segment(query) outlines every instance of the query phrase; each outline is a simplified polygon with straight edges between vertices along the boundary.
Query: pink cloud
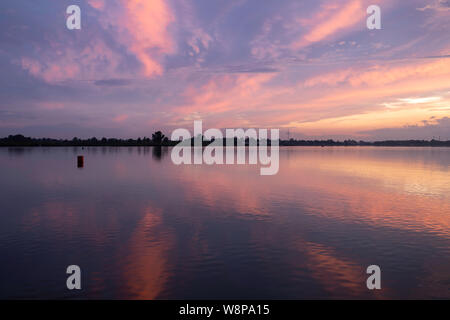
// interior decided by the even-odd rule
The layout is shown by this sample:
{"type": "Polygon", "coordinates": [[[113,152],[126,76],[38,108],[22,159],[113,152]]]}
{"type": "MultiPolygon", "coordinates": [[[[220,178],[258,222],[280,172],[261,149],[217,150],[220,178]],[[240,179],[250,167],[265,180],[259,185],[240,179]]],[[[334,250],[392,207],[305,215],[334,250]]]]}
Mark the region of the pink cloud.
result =
{"type": "Polygon", "coordinates": [[[435,115],[442,117],[444,110],[431,111],[432,105],[427,103],[418,107],[407,105],[394,117],[391,110],[387,110],[384,103],[401,98],[409,97],[413,94],[418,97],[429,96],[433,91],[448,88],[448,78],[450,74],[450,60],[445,58],[437,60],[417,60],[373,67],[366,70],[362,67],[343,68],[298,82],[283,81],[283,74],[214,75],[204,86],[191,86],[184,93],[184,104],[171,107],[173,124],[190,125],[194,119],[202,119],[208,127],[286,127],[293,126],[306,129],[305,133],[313,133],[327,132],[335,134],[342,132],[356,132],[361,129],[374,128],[382,122],[386,123],[385,117],[390,118],[390,125],[403,125],[407,117],[420,118],[425,114],[431,112],[435,115]],[[420,107],[424,110],[414,110],[420,107]],[[377,118],[373,115],[381,115],[377,118]]]}
{"type": "Polygon", "coordinates": [[[23,69],[28,70],[29,73],[36,77],[39,77],[43,79],[47,82],[52,82],[61,81],[66,79],[73,78],[78,74],[80,70],[78,66],[73,64],[55,63],[50,63],[48,64],[40,62],[39,61],[27,58],[22,58],[20,62],[23,69]]]}
{"type": "MultiPolygon", "coordinates": [[[[104,0],[89,0],[90,6],[103,12],[99,17],[104,28],[115,32],[115,37],[119,44],[133,54],[142,65],[141,74],[146,77],[161,75],[163,71],[162,61],[167,54],[175,53],[175,45],[167,28],[175,19],[170,8],[165,0],[119,0],[112,2],[107,12],[104,0]]],[[[126,58],[115,52],[104,40],[97,37],[91,37],[90,43],[81,48],[78,43],[62,45],[59,41],[50,41],[49,48],[38,48],[40,52],[39,60],[29,57],[21,58],[19,64],[33,76],[41,78],[47,82],[54,82],[68,80],[87,80],[98,79],[100,73],[102,78],[116,78],[124,76],[124,71],[119,72],[118,67],[126,58]]],[[[136,76],[136,72],[131,70],[129,76],[136,76]]]]}
{"type": "Polygon", "coordinates": [[[105,4],[104,0],[88,0],[89,5],[90,5],[94,8],[99,10],[103,10],[104,6],[105,8],[105,4]]]}
{"type": "Polygon", "coordinates": [[[123,40],[129,44],[129,50],[137,57],[144,67],[144,76],[162,75],[163,69],[158,60],[162,55],[174,53],[174,44],[168,30],[169,25],[175,20],[174,16],[165,0],[122,0],[121,2],[125,10],[124,20],[118,24],[127,31],[129,36],[123,40]]]}
{"type": "Polygon", "coordinates": [[[241,112],[255,108],[266,97],[273,94],[273,89],[265,86],[271,79],[275,77],[275,74],[247,74],[243,75],[225,75],[215,76],[208,82],[201,87],[191,86],[186,89],[183,95],[185,103],[174,107],[176,120],[177,124],[184,121],[190,123],[194,118],[213,119],[216,126],[226,125],[236,119],[236,117],[225,119],[219,116],[229,112],[241,112]]]}
{"type": "Polygon", "coordinates": [[[365,85],[374,86],[384,85],[403,80],[434,77],[446,75],[450,75],[450,60],[445,58],[429,62],[418,62],[410,63],[394,67],[390,66],[382,66],[376,65],[367,70],[361,70],[361,68],[350,68],[321,75],[311,78],[305,81],[305,87],[312,87],[320,85],[335,86],[342,84],[348,84],[354,87],[365,85]]]}
{"type": "MultiPolygon", "coordinates": [[[[308,28],[308,32],[290,46],[296,50],[307,46],[313,43],[322,41],[342,32],[347,31],[360,24],[361,28],[365,28],[364,19],[367,17],[366,10],[369,5],[373,4],[372,1],[364,0],[351,0],[344,3],[340,2],[332,2],[328,1],[323,3],[318,11],[310,18],[305,19],[301,18],[298,20],[302,26],[308,28]]],[[[376,1],[378,5],[383,4],[385,0],[376,1]]],[[[388,7],[382,7],[385,9],[388,7]]]]}
{"type": "Polygon", "coordinates": [[[129,116],[125,114],[120,114],[122,115],[119,115],[113,118],[113,121],[116,123],[122,123],[128,119],[129,117],[129,116]]]}
{"type": "Polygon", "coordinates": [[[35,77],[40,78],[49,83],[53,83],[68,80],[96,79],[100,71],[103,77],[114,77],[118,66],[120,62],[120,56],[111,50],[103,41],[97,39],[86,46],[82,48],[74,48],[70,47],[64,48],[60,48],[57,43],[49,43],[53,50],[47,52],[38,60],[26,57],[20,59],[19,64],[25,70],[35,77]]]}

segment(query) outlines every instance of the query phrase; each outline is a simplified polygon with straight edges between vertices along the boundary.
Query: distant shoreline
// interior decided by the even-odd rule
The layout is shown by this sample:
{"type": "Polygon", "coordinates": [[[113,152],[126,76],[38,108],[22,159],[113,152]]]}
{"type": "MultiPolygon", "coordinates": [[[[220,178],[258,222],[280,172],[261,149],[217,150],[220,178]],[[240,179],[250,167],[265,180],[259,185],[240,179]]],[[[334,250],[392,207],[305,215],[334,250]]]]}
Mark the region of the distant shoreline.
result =
{"type": "MultiPolygon", "coordinates": [[[[123,148],[121,147],[144,148],[170,148],[176,145],[0,145],[0,148],[40,148],[44,147],[55,148],[72,147],[76,148],[80,147],[85,148],[118,147],[123,148]]],[[[378,143],[380,144],[352,145],[295,145],[279,145],[280,148],[289,147],[352,147],[407,147],[411,148],[430,147],[436,148],[443,147],[450,147],[450,143],[443,145],[400,145],[402,144],[393,145],[378,143]]],[[[246,145],[245,147],[247,148],[250,146],[246,145]]],[[[207,146],[204,145],[203,148],[207,146]]]]}
{"type": "MultiPolygon", "coordinates": [[[[168,147],[177,145],[180,141],[171,141],[164,137],[153,140],[149,138],[127,139],[104,138],[100,139],[95,138],[87,139],[83,139],[73,138],[72,140],[62,139],[38,138],[25,137],[22,135],[11,135],[4,138],[0,138],[0,147],[161,147],[163,146],[168,147]]],[[[347,140],[343,141],[325,140],[299,140],[292,139],[288,140],[279,140],[280,147],[291,146],[316,146],[320,147],[341,146],[374,146],[397,147],[450,147],[450,140],[446,141],[434,140],[390,140],[370,142],[364,141],[347,140]]],[[[203,146],[209,145],[212,141],[203,141],[203,146]]],[[[248,139],[244,142],[248,146],[249,142],[248,139]]],[[[236,145],[237,141],[235,138],[234,144],[236,145]]],[[[270,146],[270,139],[268,143],[270,146]]]]}

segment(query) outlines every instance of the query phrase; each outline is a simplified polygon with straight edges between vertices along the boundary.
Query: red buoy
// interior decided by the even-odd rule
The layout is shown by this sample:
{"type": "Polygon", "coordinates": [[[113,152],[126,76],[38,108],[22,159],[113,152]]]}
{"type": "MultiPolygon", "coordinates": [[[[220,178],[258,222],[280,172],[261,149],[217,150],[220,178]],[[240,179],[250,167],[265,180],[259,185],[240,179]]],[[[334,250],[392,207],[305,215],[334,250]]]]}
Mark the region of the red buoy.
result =
{"type": "Polygon", "coordinates": [[[77,167],[79,168],[83,168],[84,166],[84,156],[78,156],[77,159],[77,167]]]}

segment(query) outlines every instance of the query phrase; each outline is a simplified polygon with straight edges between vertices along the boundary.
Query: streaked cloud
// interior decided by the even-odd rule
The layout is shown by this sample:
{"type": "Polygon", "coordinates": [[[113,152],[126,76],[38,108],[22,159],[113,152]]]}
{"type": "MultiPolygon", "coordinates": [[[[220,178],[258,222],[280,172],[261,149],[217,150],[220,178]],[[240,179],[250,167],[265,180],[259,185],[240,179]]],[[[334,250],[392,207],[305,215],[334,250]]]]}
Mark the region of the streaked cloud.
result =
{"type": "Polygon", "coordinates": [[[420,11],[433,10],[442,11],[446,11],[450,10],[450,1],[448,0],[435,0],[430,4],[428,4],[423,7],[419,8],[416,9],[420,11]]]}
{"type": "Polygon", "coordinates": [[[387,139],[392,139],[392,137],[396,137],[398,139],[429,139],[427,140],[436,139],[448,139],[450,132],[450,117],[444,117],[439,119],[433,119],[423,120],[419,123],[411,125],[407,125],[400,127],[383,128],[374,130],[362,131],[361,133],[368,136],[372,139],[378,140],[387,139]]]}
{"type": "Polygon", "coordinates": [[[403,102],[410,104],[420,104],[434,102],[442,100],[442,98],[440,97],[425,97],[423,98],[408,98],[398,99],[402,102],[403,102]]]}
{"type": "Polygon", "coordinates": [[[113,121],[117,123],[122,123],[127,120],[129,116],[125,114],[120,114],[122,115],[119,115],[113,118],[113,121]]]}
{"type": "Polygon", "coordinates": [[[130,51],[135,54],[144,67],[144,76],[160,75],[164,71],[158,60],[161,55],[173,53],[175,49],[175,45],[168,30],[169,25],[173,22],[175,18],[166,0],[122,0],[121,3],[125,10],[125,14],[124,19],[116,20],[120,27],[125,28],[129,35],[125,41],[128,46],[130,51]]]}
{"type": "Polygon", "coordinates": [[[104,80],[100,80],[94,81],[95,85],[100,86],[107,86],[111,87],[120,86],[126,86],[131,84],[132,82],[131,80],[127,79],[102,79],[104,80]]]}
{"type": "Polygon", "coordinates": [[[309,27],[309,31],[299,40],[293,43],[293,47],[296,49],[303,47],[309,44],[323,40],[340,31],[356,24],[364,19],[365,15],[365,9],[361,0],[352,0],[350,1],[338,3],[334,2],[323,2],[317,13],[312,17],[308,19],[301,19],[300,21],[303,26],[309,27]]]}

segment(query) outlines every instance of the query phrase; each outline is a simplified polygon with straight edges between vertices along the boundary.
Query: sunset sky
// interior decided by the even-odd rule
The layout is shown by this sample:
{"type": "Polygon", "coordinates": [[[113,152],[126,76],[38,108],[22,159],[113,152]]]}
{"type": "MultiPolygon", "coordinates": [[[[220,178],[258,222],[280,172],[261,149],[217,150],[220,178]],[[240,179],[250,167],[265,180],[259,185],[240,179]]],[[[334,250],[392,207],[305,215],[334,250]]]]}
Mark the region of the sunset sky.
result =
{"type": "Polygon", "coordinates": [[[319,138],[376,140],[381,139],[450,139],[450,0],[190,0],[1,0],[0,10],[0,136],[22,133],[29,136],[62,138],[83,137],[143,137],[160,128],[169,136],[173,129],[182,127],[192,130],[194,120],[203,120],[203,128],[280,128],[282,140],[286,138],[288,128],[292,137],[302,139],[319,138]],[[66,29],[66,7],[75,3],[81,7],[82,30],[66,29]],[[382,11],[382,30],[368,30],[366,26],[367,6],[378,4],[382,11]]]}

